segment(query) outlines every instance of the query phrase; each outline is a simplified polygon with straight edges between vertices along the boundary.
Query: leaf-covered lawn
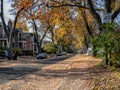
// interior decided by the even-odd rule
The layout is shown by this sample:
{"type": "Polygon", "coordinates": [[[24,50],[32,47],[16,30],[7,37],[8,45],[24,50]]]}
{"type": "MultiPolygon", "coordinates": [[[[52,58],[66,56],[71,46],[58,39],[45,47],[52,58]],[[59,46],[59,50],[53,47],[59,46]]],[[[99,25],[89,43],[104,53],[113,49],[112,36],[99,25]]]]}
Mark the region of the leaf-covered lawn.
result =
{"type": "Polygon", "coordinates": [[[91,72],[90,70],[91,74],[90,72],[91,76],[91,79],[92,77],[91,82],[91,86],[93,90],[120,90],[120,71],[116,69],[115,71],[111,71],[111,69],[109,69],[113,67],[108,68],[107,66],[103,67],[105,66],[98,66],[100,65],[97,66],[92,68],[91,72]]]}

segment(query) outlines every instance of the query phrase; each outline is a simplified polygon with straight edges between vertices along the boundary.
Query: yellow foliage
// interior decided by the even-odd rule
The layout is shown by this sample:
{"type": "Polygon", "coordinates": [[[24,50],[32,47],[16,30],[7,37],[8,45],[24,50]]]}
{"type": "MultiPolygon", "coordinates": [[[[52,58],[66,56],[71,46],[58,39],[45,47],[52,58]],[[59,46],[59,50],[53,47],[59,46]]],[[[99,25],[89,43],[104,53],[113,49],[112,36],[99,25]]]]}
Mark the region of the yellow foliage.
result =
{"type": "MultiPolygon", "coordinates": [[[[31,7],[35,1],[33,0],[12,0],[15,2],[13,6],[16,8],[21,9],[19,8],[26,7],[27,9],[29,9],[24,12],[23,11],[22,14],[23,16],[30,19],[30,20],[32,19],[37,20],[35,19],[39,20],[42,25],[45,25],[45,27],[52,27],[54,30],[55,31],[54,34],[55,35],[54,38],[56,42],[60,39],[64,40],[63,41],[63,45],[64,43],[65,45],[73,43],[75,47],[76,48],[77,48],[82,45],[82,42],[84,38],[84,34],[87,34],[87,31],[82,17],[81,16],[81,12],[83,12],[83,10],[82,9],[74,8],[73,8],[77,13],[76,20],[72,20],[72,17],[74,17],[68,14],[71,14],[71,8],[69,7],[50,8],[45,7],[45,8],[43,7],[39,9],[35,12],[31,12],[33,11],[30,9],[34,7],[31,7]],[[29,13],[31,14],[27,15],[25,12],[29,13]],[[75,36],[74,40],[73,37],[73,36],[75,36]],[[58,26],[57,27],[57,28],[54,27],[58,26]],[[31,8],[28,8],[29,7],[31,8]]],[[[36,2],[45,2],[46,4],[55,5],[59,5],[64,3],[64,4],[68,2],[67,0],[61,0],[61,2],[57,1],[55,2],[51,0],[36,0],[36,2]]],[[[91,16],[89,12],[90,11],[86,11],[86,16],[88,23],[91,23],[93,20],[92,14],[91,16]]],[[[73,3],[73,1],[68,1],[71,3],[73,3]]],[[[81,0],[77,0],[80,2],[81,2],[81,0]]],[[[20,27],[22,26],[21,24],[20,27]]]]}
{"type": "Polygon", "coordinates": [[[66,32],[64,28],[58,28],[55,32],[56,37],[60,39],[66,34],[66,32]]]}
{"type": "Polygon", "coordinates": [[[19,28],[23,30],[21,31],[26,31],[24,32],[28,31],[28,29],[25,23],[21,22],[17,22],[16,27],[17,28],[19,28]]]}

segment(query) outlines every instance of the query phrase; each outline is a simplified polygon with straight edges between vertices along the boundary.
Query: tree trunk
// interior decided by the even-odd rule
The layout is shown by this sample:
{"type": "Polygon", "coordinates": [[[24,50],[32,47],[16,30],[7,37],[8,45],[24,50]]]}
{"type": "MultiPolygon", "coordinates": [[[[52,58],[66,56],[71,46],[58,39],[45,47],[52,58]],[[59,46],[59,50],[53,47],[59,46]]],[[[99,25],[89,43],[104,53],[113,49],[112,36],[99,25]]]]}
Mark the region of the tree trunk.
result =
{"type": "Polygon", "coordinates": [[[39,49],[39,53],[43,52],[42,51],[42,41],[40,41],[39,47],[40,45],[39,49]]]}
{"type": "Polygon", "coordinates": [[[107,13],[111,13],[111,9],[112,11],[111,6],[111,2],[112,4],[111,0],[103,0],[105,1],[105,5],[106,11],[107,13]]]}
{"type": "Polygon", "coordinates": [[[88,40],[87,39],[85,35],[84,36],[84,37],[85,49],[84,53],[86,53],[89,46],[88,40]]]}
{"type": "Polygon", "coordinates": [[[48,31],[49,27],[47,29],[44,33],[40,40],[40,43],[39,41],[38,34],[37,29],[38,31],[37,26],[34,20],[32,19],[35,31],[35,35],[37,47],[38,49],[38,53],[41,53],[42,49],[41,48],[43,40],[46,35],[47,31],[48,31]]]}
{"type": "Polygon", "coordinates": [[[63,51],[63,49],[61,39],[60,41],[60,53],[64,52],[63,51]]]}
{"type": "Polygon", "coordinates": [[[13,55],[13,47],[12,46],[13,36],[16,26],[17,21],[19,14],[24,8],[24,7],[19,10],[16,15],[13,28],[12,27],[12,22],[9,23],[8,28],[7,26],[4,19],[4,15],[3,11],[4,13],[3,4],[3,0],[1,0],[1,16],[0,14],[3,25],[5,34],[6,34],[7,40],[8,51],[9,59],[8,57],[9,60],[12,59],[13,55]]]}
{"type": "Polygon", "coordinates": [[[13,52],[12,41],[9,41],[8,54],[8,60],[11,60],[13,57],[13,52]]]}
{"type": "Polygon", "coordinates": [[[104,51],[106,51],[105,54],[105,64],[108,65],[109,65],[109,52],[107,50],[108,47],[106,46],[104,51]]]}
{"type": "Polygon", "coordinates": [[[49,32],[50,30],[52,42],[55,47],[54,38],[54,31],[52,27],[50,27],[49,32]]]}
{"type": "Polygon", "coordinates": [[[32,20],[33,22],[34,27],[35,31],[35,37],[37,46],[38,52],[36,53],[40,53],[41,52],[39,42],[37,29],[37,26],[34,20],[32,20]]]}
{"type": "Polygon", "coordinates": [[[9,39],[9,35],[6,23],[5,24],[4,13],[3,4],[3,0],[1,0],[1,11],[0,15],[1,13],[0,17],[1,15],[1,20],[3,25],[5,34],[6,34],[7,40],[9,39]]]}
{"type": "Polygon", "coordinates": [[[41,39],[40,40],[40,48],[39,46],[40,52],[42,52],[42,46],[43,40],[46,35],[47,32],[49,28],[49,26],[46,31],[44,33],[41,39]]]}
{"type": "Polygon", "coordinates": [[[19,47],[18,43],[19,44],[18,34],[18,30],[16,28],[14,35],[14,46],[15,48],[19,48],[18,45],[19,47]]]}
{"type": "Polygon", "coordinates": [[[105,59],[105,64],[108,65],[109,63],[109,58],[107,53],[106,52],[105,59]]]}
{"type": "Polygon", "coordinates": [[[96,44],[93,44],[93,56],[96,57],[97,55],[97,53],[96,46],[97,48],[96,44]]]}
{"type": "Polygon", "coordinates": [[[94,7],[92,0],[87,0],[89,8],[89,10],[92,15],[98,23],[100,26],[102,23],[102,21],[99,14],[97,13],[94,7]]]}
{"type": "Polygon", "coordinates": [[[82,10],[81,13],[82,17],[84,21],[84,24],[88,33],[91,37],[93,37],[92,34],[91,30],[90,29],[89,25],[87,21],[87,19],[85,10],[82,10]]]}

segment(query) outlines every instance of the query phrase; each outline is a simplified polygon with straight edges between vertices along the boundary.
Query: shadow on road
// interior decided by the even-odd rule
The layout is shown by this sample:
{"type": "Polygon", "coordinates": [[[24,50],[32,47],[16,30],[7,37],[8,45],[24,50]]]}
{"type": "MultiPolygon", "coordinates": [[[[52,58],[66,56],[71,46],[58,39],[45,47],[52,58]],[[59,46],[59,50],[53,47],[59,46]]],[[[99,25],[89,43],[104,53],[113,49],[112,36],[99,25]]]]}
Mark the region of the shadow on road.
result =
{"type": "MultiPolygon", "coordinates": [[[[4,84],[10,81],[11,80],[15,80],[19,78],[19,77],[23,77],[25,75],[35,73],[39,70],[41,70],[41,68],[50,64],[54,64],[60,62],[60,61],[64,61],[64,60],[72,57],[73,56],[75,55],[69,55],[71,56],[66,56],[58,57],[50,59],[44,60],[33,60],[29,61],[31,60],[27,61],[29,60],[23,62],[23,64],[19,65],[12,66],[8,67],[0,67],[0,85],[4,84]],[[36,66],[32,66],[30,63],[39,64],[36,66]],[[29,63],[30,65],[27,64],[29,63]]],[[[11,61],[14,62],[15,64],[15,61],[11,61]]]]}
{"type": "Polygon", "coordinates": [[[91,80],[95,78],[96,76],[100,76],[105,74],[106,73],[110,73],[110,71],[108,71],[108,70],[104,68],[103,70],[103,68],[99,68],[99,66],[92,66],[94,67],[86,68],[74,68],[66,70],[53,70],[47,69],[41,70],[36,73],[39,77],[44,77],[48,78],[46,77],[56,78],[61,77],[59,78],[70,77],[71,79],[75,79],[80,78],[82,80],[91,80]]]}
{"type": "Polygon", "coordinates": [[[66,56],[60,56],[52,58],[46,59],[40,59],[28,60],[22,61],[25,63],[31,63],[44,64],[54,64],[65,60],[74,56],[76,55],[68,55],[66,56]]]}
{"type": "Polygon", "coordinates": [[[37,61],[37,63],[44,64],[54,64],[65,60],[74,56],[75,55],[72,55],[68,56],[59,56],[54,58],[48,59],[47,60],[37,61]]]}
{"type": "Polygon", "coordinates": [[[34,68],[20,67],[11,67],[7,68],[0,68],[0,85],[8,82],[11,80],[13,80],[17,79],[17,78],[25,75],[28,74],[38,71],[38,69],[34,68]]]}

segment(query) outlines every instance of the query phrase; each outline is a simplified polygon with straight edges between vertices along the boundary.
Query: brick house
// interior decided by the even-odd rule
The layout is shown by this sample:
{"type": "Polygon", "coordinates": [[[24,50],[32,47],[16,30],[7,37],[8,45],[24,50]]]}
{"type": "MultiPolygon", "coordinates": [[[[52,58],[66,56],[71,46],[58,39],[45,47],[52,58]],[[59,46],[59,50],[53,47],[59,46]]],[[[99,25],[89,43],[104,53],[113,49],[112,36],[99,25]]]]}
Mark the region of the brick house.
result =
{"type": "MultiPolygon", "coordinates": [[[[16,30],[13,36],[14,37],[13,41],[12,45],[13,43],[13,48],[18,48],[24,50],[34,50],[34,52],[37,52],[36,45],[36,43],[34,43],[34,37],[32,33],[28,32],[24,32],[20,29],[16,29],[16,30]]],[[[3,29],[2,23],[0,21],[0,45],[3,47],[7,47],[7,43],[6,42],[7,38],[6,40],[6,36],[3,29]]]]}

